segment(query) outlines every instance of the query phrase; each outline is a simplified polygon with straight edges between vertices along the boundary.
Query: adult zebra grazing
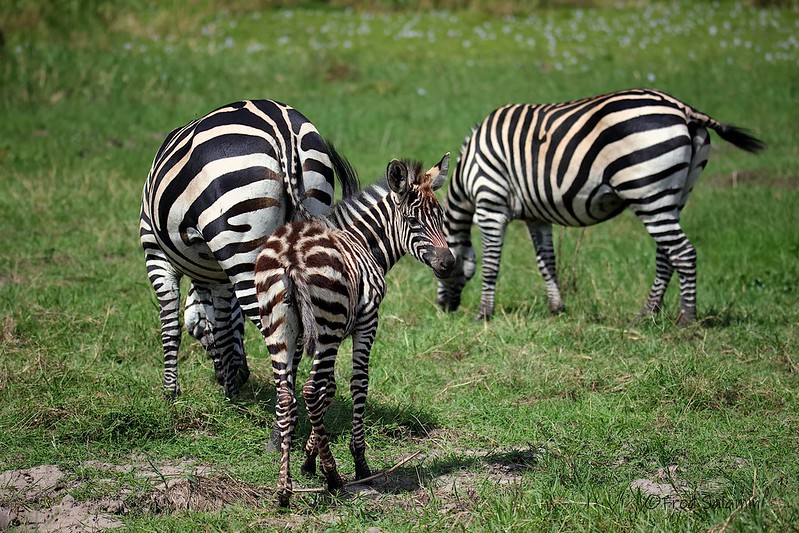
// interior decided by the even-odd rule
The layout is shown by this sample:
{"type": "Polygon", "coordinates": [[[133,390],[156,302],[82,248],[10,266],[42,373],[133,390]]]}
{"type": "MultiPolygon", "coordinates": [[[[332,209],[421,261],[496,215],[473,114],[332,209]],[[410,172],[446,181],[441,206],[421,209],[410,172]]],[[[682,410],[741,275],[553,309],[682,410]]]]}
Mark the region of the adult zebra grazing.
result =
{"type": "Polygon", "coordinates": [[[680,278],[680,310],[677,321],[683,325],[696,319],[696,252],[680,227],[679,218],[689,194],[707,162],[710,146],[708,127],[739,148],[752,152],[763,150],[765,144],[736,127],[726,125],[661,91],[637,88],[570,102],[535,105],[506,105],[490,113],[473,131],[463,146],[446,196],[444,225],[446,238],[459,261],[452,277],[439,280],[437,303],[451,312],[459,306],[463,287],[475,273],[475,254],[470,237],[470,226],[475,219],[483,237],[482,294],[477,319],[492,317],[502,242],[507,224],[514,219],[524,219],[535,248],[539,270],[544,278],[550,312],[554,314],[564,309],[557,280],[552,234],[552,224],[581,227],[609,220],[629,206],[638,217],[656,243],[656,276],[641,314],[657,314],[674,269],[680,278]]]}
{"type": "Polygon", "coordinates": [[[159,303],[164,361],[164,389],[173,397],[180,393],[177,371],[177,358],[181,337],[179,318],[180,279],[184,274],[192,279],[185,312],[186,329],[202,343],[214,362],[216,374],[228,397],[234,396],[249,374],[243,349],[244,313],[258,326],[259,317],[254,284],[254,263],[266,237],[293,217],[325,214],[333,207],[334,171],[341,183],[345,197],[357,190],[357,181],[351,169],[302,114],[287,105],[269,100],[250,100],[228,104],[170,133],[156,154],[143,191],[140,231],[148,275],[159,303]]]}
{"type": "Polygon", "coordinates": [[[392,160],[387,167],[386,180],[372,185],[356,196],[339,203],[326,218],[314,221],[293,222],[279,229],[268,239],[257,259],[255,279],[263,333],[269,349],[277,391],[276,422],[281,438],[281,464],[278,482],[278,498],[281,506],[288,506],[292,489],[289,460],[292,436],[298,418],[294,389],[298,364],[304,350],[313,360],[311,371],[302,391],[312,428],[305,450],[306,458],[301,470],[309,475],[315,473],[317,453],[329,490],[334,491],[344,486],[330,450],[323,417],[335,393],[334,364],[340,343],[351,334],[353,341],[353,372],[350,384],[353,401],[353,430],[350,449],[354,459],[357,480],[368,476],[370,472],[365,456],[363,417],[368,385],[368,360],[378,324],[378,308],[386,292],[385,274],[406,253],[432,268],[438,276],[448,275],[455,262],[442,233],[442,209],[433,191],[440,188],[446,178],[450,158],[447,153],[439,163],[423,174],[421,164],[392,160]]]}

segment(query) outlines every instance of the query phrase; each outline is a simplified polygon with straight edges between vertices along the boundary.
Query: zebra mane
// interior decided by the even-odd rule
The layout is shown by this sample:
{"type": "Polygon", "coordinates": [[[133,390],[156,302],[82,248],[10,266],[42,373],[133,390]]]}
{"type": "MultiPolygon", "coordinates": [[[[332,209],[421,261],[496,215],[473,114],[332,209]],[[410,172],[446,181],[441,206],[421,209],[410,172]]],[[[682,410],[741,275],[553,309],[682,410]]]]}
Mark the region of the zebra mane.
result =
{"type": "MultiPolygon", "coordinates": [[[[376,204],[388,195],[391,191],[388,185],[387,178],[384,174],[382,177],[370,185],[341,199],[334,207],[332,212],[325,217],[329,221],[334,222],[347,218],[347,214],[360,211],[376,204]]],[[[412,172],[414,176],[418,176],[422,171],[423,165],[421,161],[403,159],[402,163],[408,167],[412,172]]]]}
{"type": "Polygon", "coordinates": [[[385,176],[376,182],[358,191],[347,197],[343,198],[334,205],[332,212],[323,217],[328,221],[338,226],[353,214],[368,208],[376,204],[388,195],[390,191],[385,176]]]}

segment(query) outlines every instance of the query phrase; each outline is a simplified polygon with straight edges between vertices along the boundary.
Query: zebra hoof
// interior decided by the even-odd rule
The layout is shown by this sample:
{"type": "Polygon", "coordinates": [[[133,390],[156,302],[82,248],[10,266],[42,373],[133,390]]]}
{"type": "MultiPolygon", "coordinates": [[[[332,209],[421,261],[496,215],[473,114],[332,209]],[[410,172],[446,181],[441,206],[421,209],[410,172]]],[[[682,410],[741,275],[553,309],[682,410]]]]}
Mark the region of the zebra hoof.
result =
{"type": "Polygon", "coordinates": [[[308,457],[302,464],[300,469],[302,474],[308,478],[312,478],[316,476],[317,469],[316,466],[316,462],[315,458],[308,457]]]}
{"type": "Polygon", "coordinates": [[[356,464],[355,466],[356,470],[355,479],[357,481],[370,477],[372,474],[370,469],[364,460],[363,464],[356,464]]]}
{"type": "Polygon", "coordinates": [[[226,387],[224,392],[225,396],[228,400],[232,400],[234,399],[239,395],[240,391],[238,384],[234,386],[226,387]]]}
{"type": "Polygon", "coordinates": [[[174,388],[176,389],[164,389],[163,393],[164,397],[167,401],[172,402],[178,399],[181,394],[181,391],[179,387],[174,388]]]}
{"type": "Polygon", "coordinates": [[[290,502],[291,490],[284,489],[278,492],[278,505],[281,509],[285,510],[289,508],[290,502]]]}
{"type": "Polygon", "coordinates": [[[239,368],[238,373],[238,380],[240,385],[246,384],[250,376],[250,371],[246,364],[239,368]]]}
{"type": "Polygon", "coordinates": [[[681,310],[675,320],[675,325],[682,328],[690,325],[696,323],[696,315],[695,311],[689,311],[681,310]]]}
{"type": "Polygon", "coordinates": [[[327,481],[327,485],[328,491],[332,494],[336,494],[340,493],[344,486],[343,479],[337,471],[333,471],[333,472],[325,475],[327,481]]]}

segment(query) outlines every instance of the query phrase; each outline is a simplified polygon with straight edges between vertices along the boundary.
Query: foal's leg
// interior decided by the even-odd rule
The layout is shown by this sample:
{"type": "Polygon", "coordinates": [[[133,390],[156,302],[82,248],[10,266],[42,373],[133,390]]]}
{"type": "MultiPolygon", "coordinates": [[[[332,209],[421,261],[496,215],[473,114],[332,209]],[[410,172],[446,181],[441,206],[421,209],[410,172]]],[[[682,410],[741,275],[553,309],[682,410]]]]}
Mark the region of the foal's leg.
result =
{"type": "Polygon", "coordinates": [[[365,457],[366,444],[365,440],[364,419],[365,402],[367,397],[369,380],[368,369],[370,352],[374,341],[378,323],[378,317],[376,311],[372,317],[368,317],[359,323],[353,335],[353,371],[350,384],[353,406],[352,436],[350,444],[350,450],[353,457],[356,472],[355,476],[356,480],[362,479],[370,476],[371,472],[365,457]]]}
{"type": "Polygon", "coordinates": [[[322,471],[325,476],[329,491],[334,492],[343,487],[343,481],[337,470],[336,462],[329,448],[329,438],[324,423],[324,417],[335,389],[334,364],[339,344],[320,344],[308,378],[303,388],[303,395],[312,429],[322,471]]]}

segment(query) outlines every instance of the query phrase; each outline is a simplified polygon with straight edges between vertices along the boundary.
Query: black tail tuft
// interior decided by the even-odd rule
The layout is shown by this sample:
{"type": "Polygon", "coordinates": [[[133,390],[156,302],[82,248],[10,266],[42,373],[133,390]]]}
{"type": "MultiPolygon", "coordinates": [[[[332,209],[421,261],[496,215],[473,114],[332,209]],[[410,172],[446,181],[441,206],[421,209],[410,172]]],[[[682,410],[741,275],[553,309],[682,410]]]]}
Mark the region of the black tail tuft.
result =
{"type": "Polygon", "coordinates": [[[764,142],[748,134],[744,129],[729,125],[723,125],[715,130],[721,138],[731,143],[739,148],[749,152],[756,153],[764,149],[766,146],[764,142]]]}
{"type": "Polygon", "coordinates": [[[352,165],[343,155],[338,152],[330,140],[324,139],[324,143],[327,148],[329,156],[335,172],[342,186],[342,198],[346,199],[356,194],[360,189],[360,183],[357,173],[352,165]]]}

